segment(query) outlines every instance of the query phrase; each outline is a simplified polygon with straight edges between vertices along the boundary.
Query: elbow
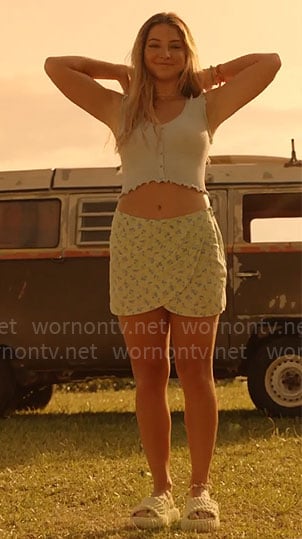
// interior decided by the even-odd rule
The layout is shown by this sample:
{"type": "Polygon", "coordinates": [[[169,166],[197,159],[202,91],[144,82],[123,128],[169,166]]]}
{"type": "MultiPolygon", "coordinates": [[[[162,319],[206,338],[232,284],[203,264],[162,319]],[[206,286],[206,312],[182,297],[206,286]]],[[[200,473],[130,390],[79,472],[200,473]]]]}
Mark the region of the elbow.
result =
{"type": "Polygon", "coordinates": [[[83,67],[83,61],[82,57],[78,56],[53,56],[47,57],[44,63],[44,68],[47,74],[55,72],[59,69],[63,69],[68,68],[78,71],[82,71],[83,67]]]}
{"type": "Polygon", "coordinates": [[[280,57],[278,53],[271,53],[272,63],[276,70],[276,72],[280,69],[282,64],[281,61],[280,57]]]}
{"type": "Polygon", "coordinates": [[[65,57],[54,57],[50,56],[52,57],[47,57],[44,63],[44,69],[47,74],[48,74],[51,72],[55,69],[64,64],[65,57]]]}
{"type": "Polygon", "coordinates": [[[270,75],[272,79],[273,79],[281,67],[281,61],[280,57],[278,53],[265,53],[263,56],[263,60],[265,67],[265,71],[266,75],[270,75]]]}
{"type": "Polygon", "coordinates": [[[46,73],[48,73],[50,69],[51,65],[53,65],[54,57],[47,57],[44,63],[44,69],[46,73]]]}

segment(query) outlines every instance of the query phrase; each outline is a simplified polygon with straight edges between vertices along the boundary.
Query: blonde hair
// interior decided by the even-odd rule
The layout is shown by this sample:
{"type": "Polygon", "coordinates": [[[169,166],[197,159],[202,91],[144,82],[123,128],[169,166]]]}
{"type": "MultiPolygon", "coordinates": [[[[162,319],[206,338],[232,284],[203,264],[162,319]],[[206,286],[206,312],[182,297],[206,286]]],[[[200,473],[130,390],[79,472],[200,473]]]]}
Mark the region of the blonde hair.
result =
{"type": "Polygon", "coordinates": [[[145,22],[139,31],[134,44],[131,55],[131,64],[133,68],[128,97],[123,106],[123,121],[117,141],[117,151],[129,139],[133,131],[137,126],[145,121],[151,121],[154,125],[158,124],[155,114],[154,105],[154,83],[144,63],[144,51],[149,32],[153,26],[160,24],[167,24],[175,27],[178,31],[184,43],[186,60],[185,67],[179,78],[178,85],[181,94],[186,97],[196,97],[201,93],[201,89],[197,74],[199,66],[196,48],[193,37],[188,27],[175,13],[169,12],[168,13],[163,12],[154,15],[145,22]]]}

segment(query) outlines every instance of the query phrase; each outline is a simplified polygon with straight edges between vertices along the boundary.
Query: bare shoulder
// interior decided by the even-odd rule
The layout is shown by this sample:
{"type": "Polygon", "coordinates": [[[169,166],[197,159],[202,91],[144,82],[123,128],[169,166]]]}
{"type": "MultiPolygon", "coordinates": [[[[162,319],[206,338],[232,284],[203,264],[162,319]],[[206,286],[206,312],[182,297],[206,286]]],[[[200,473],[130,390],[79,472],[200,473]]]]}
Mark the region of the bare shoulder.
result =
{"type": "Polygon", "coordinates": [[[241,108],[258,96],[273,80],[281,65],[280,59],[277,54],[272,53],[267,55],[260,61],[241,71],[228,82],[222,86],[206,93],[206,101],[207,113],[209,125],[213,133],[219,125],[241,108]]]}
{"type": "Polygon", "coordinates": [[[120,109],[123,98],[123,94],[113,90],[104,87],[91,77],[84,73],[58,65],[50,62],[45,65],[45,71],[52,81],[65,96],[75,104],[114,130],[117,123],[120,109]]]}

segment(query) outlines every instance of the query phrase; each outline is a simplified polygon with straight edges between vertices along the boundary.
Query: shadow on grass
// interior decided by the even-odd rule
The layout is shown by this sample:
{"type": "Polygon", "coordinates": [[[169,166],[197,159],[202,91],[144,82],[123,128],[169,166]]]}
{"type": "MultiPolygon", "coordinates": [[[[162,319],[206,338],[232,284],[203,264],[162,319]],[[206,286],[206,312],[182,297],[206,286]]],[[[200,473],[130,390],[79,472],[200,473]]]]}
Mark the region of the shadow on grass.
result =
{"type": "MultiPolygon", "coordinates": [[[[0,422],[0,468],[11,467],[28,461],[45,452],[57,455],[62,451],[62,446],[69,448],[84,458],[95,457],[96,453],[108,459],[116,460],[141,451],[136,417],[133,412],[83,412],[79,413],[41,414],[36,413],[28,414],[18,414],[0,422]]],[[[273,420],[265,416],[257,410],[242,410],[223,410],[219,412],[219,429],[217,442],[218,446],[232,445],[254,439],[262,439],[269,438],[274,434],[283,434],[295,436],[301,425],[298,419],[290,418],[277,419],[273,420]]],[[[172,447],[179,448],[188,446],[184,424],[184,415],[182,411],[173,411],[172,416],[172,447]]]]}
{"type": "MultiPolygon", "coordinates": [[[[143,529],[137,528],[129,523],[129,524],[119,524],[114,528],[108,528],[104,530],[81,532],[75,531],[74,534],[72,529],[69,529],[69,536],[75,539],[108,539],[111,537],[115,539],[120,538],[134,539],[151,538],[159,536],[160,538],[167,537],[172,537],[171,533],[177,533],[176,537],[181,534],[179,523],[174,523],[167,528],[143,529]]],[[[189,537],[185,533],[184,536],[189,537]]]]}

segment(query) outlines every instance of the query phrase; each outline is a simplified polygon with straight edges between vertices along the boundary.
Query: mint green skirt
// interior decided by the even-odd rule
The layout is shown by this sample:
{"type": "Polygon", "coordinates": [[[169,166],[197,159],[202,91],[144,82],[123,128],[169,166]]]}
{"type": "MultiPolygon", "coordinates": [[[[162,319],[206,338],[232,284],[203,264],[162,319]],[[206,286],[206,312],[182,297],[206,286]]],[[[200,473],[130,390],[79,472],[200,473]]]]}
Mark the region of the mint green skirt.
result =
{"type": "Polygon", "coordinates": [[[224,311],[226,306],[226,285],[227,271],[222,236],[211,206],[210,208],[174,218],[152,219],[132,216],[116,209],[113,218],[110,239],[110,311],[116,315],[133,315],[149,311],[162,306],[169,311],[180,315],[201,317],[215,315],[224,311]]]}

